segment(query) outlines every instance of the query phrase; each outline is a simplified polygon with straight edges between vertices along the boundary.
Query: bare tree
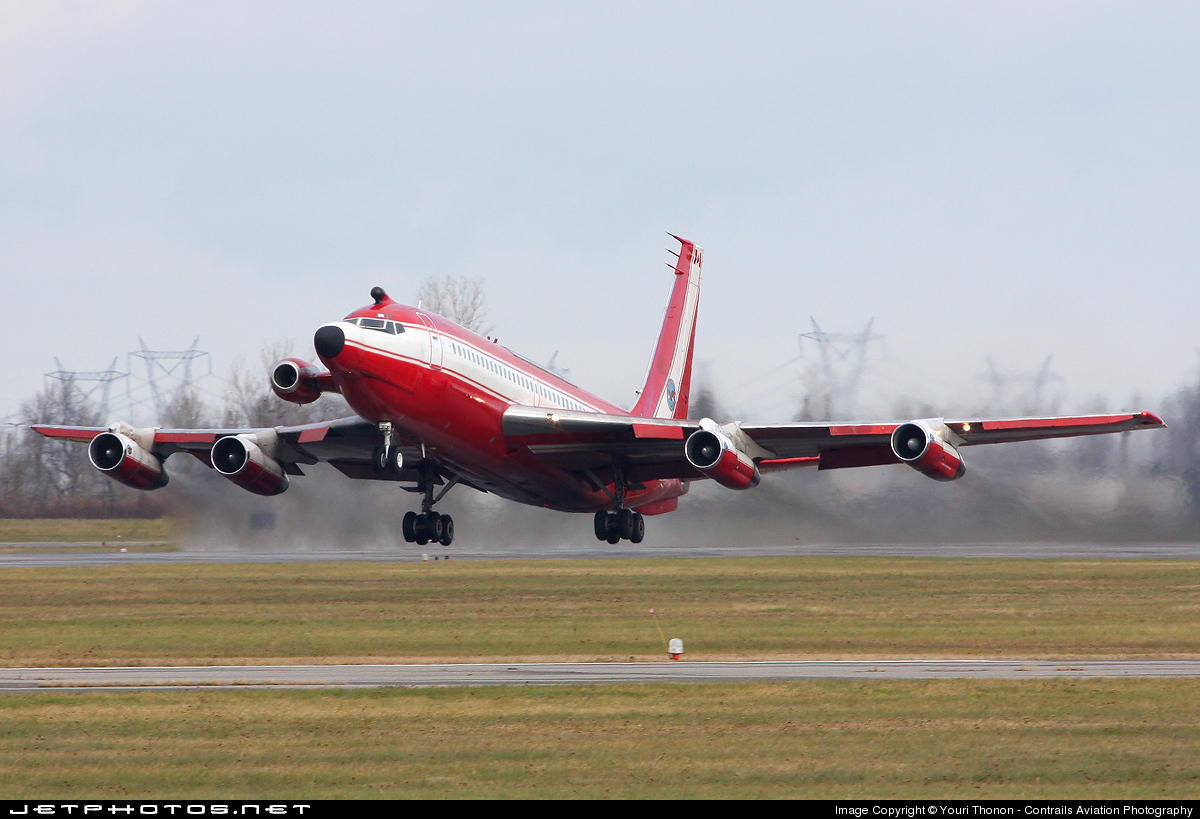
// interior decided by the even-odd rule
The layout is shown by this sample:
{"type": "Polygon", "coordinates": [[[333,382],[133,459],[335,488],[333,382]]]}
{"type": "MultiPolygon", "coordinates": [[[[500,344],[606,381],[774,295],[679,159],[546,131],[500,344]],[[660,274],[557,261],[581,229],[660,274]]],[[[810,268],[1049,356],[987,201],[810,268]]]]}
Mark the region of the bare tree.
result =
{"type": "Polygon", "coordinates": [[[210,408],[201,398],[197,390],[193,387],[186,387],[178,390],[167,405],[163,409],[162,416],[159,420],[162,426],[177,428],[204,428],[214,426],[210,408]]]}
{"type": "MultiPolygon", "coordinates": [[[[102,507],[111,507],[112,495],[107,482],[89,463],[86,448],[71,442],[49,439],[25,429],[10,435],[4,446],[5,467],[3,485],[6,504],[15,507],[5,511],[21,516],[59,514],[72,515],[97,511],[102,507]]],[[[97,408],[90,403],[73,379],[50,382],[47,387],[22,405],[21,414],[27,422],[88,426],[99,426],[102,422],[97,408]]]]}
{"type": "Polygon", "coordinates": [[[418,301],[421,306],[481,335],[490,335],[494,328],[488,324],[488,310],[483,279],[451,276],[427,277],[420,285],[417,292],[418,301]]]}
{"type": "Polygon", "coordinates": [[[327,395],[310,404],[300,405],[285,401],[276,396],[270,385],[270,372],[276,361],[294,354],[294,343],[288,338],[261,347],[256,365],[249,364],[241,357],[234,363],[228,383],[223,421],[225,427],[269,427],[307,423],[341,417],[351,413],[344,400],[338,395],[327,395]]]}

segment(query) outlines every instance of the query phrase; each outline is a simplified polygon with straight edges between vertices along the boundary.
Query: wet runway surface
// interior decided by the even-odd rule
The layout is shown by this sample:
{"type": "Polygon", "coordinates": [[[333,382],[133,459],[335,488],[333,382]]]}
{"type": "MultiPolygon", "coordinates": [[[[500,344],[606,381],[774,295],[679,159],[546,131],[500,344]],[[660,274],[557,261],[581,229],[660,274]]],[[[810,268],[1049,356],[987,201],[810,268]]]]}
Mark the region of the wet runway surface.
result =
{"type": "Polygon", "coordinates": [[[521,686],[650,683],[697,683],[831,679],[852,680],[1005,679],[1128,677],[1200,677],[1200,659],[1182,660],[911,660],[736,662],[573,663],[245,666],[94,668],[28,668],[0,669],[0,693],[233,687],[242,688],[350,688],[514,685],[521,686]]]}
{"type": "Polygon", "coordinates": [[[597,541],[593,544],[499,548],[457,542],[450,547],[405,545],[394,548],[356,549],[319,548],[295,550],[242,547],[190,549],[179,551],[132,551],[146,544],[125,544],[131,551],[78,551],[82,547],[100,548],[100,544],[61,543],[0,544],[0,567],[96,566],[135,563],[146,564],[310,562],[347,561],[364,562],[410,562],[424,559],[479,560],[526,559],[597,559],[675,557],[679,558],[781,556],[974,557],[987,558],[1200,559],[1200,543],[976,543],[954,544],[810,544],[699,546],[682,545],[658,546],[623,544],[616,547],[597,541]]]}

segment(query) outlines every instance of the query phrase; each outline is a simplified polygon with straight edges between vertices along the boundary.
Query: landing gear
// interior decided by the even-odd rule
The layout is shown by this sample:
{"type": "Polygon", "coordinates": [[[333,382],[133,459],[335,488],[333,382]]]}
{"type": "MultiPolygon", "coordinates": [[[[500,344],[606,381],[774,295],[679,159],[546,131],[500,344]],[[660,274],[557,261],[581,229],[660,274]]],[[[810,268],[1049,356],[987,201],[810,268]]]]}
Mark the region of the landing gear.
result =
{"type": "Polygon", "coordinates": [[[396,476],[401,476],[404,466],[403,450],[397,444],[397,437],[392,423],[388,421],[381,421],[378,425],[384,441],[383,445],[375,448],[372,454],[372,466],[375,473],[379,475],[389,472],[396,476]]]}
{"type": "Polygon", "coordinates": [[[441,515],[433,511],[418,513],[410,511],[403,518],[402,529],[405,540],[422,545],[432,542],[439,543],[444,546],[449,546],[453,540],[454,534],[454,526],[453,519],[448,515],[441,515]]]}
{"type": "Polygon", "coordinates": [[[422,545],[432,542],[447,546],[452,543],[454,536],[454,522],[450,515],[442,515],[432,510],[433,505],[438,501],[460,480],[456,477],[452,477],[435,498],[434,493],[434,481],[437,474],[431,462],[423,461],[416,466],[420,476],[419,483],[416,490],[424,493],[421,513],[407,512],[402,519],[402,533],[406,541],[422,545]]]}
{"type": "Polygon", "coordinates": [[[613,471],[612,492],[607,487],[606,482],[589,470],[584,470],[595,487],[602,490],[613,501],[613,511],[599,509],[594,516],[594,533],[598,539],[615,545],[623,539],[635,543],[640,543],[644,536],[644,518],[640,513],[624,507],[627,490],[645,488],[640,484],[630,484],[625,480],[624,467],[620,462],[614,462],[612,466],[613,471]]]}
{"type": "Polygon", "coordinates": [[[634,543],[640,543],[644,537],[644,518],[640,513],[627,509],[621,509],[617,511],[600,510],[595,513],[594,522],[594,532],[598,540],[604,540],[611,544],[615,544],[624,539],[634,543]]]}

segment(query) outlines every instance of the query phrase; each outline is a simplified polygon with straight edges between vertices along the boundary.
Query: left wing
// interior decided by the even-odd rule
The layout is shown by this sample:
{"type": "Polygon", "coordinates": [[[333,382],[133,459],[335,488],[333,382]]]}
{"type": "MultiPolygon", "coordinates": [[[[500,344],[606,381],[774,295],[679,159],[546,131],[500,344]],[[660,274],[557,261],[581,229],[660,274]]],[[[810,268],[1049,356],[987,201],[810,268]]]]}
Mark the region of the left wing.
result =
{"type": "Polygon", "coordinates": [[[705,476],[738,489],[758,483],[738,477],[749,469],[756,473],[808,466],[829,469],[905,462],[933,477],[948,481],[963,474],[957,447],[1110,433],[1166,426],[1159,418],[1147,412],[1104,415],[1001,419],[929,419],[848,424],[818,422],[775,425],[716,424],[709,420],[675,420],[547,410],[543,408],[512,406],[503,415],[503,434],[527,447],[536,457],[571,472],[591,471],[610,476],[618,463],[632,482],[668,478],[698,479],[705,476]]]}

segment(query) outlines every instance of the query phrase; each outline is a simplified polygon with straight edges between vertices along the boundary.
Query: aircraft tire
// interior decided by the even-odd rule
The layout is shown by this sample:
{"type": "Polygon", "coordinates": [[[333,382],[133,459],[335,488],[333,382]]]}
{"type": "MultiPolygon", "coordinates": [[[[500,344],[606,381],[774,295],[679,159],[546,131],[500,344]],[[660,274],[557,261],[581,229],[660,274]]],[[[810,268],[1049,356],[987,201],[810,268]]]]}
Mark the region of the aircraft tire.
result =
{"type": "Polygon", "coordinates": [[[432,542],[439,542],[443,536],[444,532],[444,523],[441,515],[434,512],[429,512],[424,515],[426,532],[428,539],[432,542]]]}
{"type": "Polygon", "coordinates": [[[416,529],[417,513],[410,511],[404,515],[402,523],[402,531],[405,541],[411,543],[416,541],[416,529]]]}
{"type": "Polygon", "coordinates": [[[441,517],[442,528],[442,533],[439,541],[442,546],[450,546],[454,537],[454,524],[451,515],[445,515],[441,517]]]}
{"type": "Polygon", "coordinates": [[[616,515],[617,530],[621,538],[631,540],[633,533],[633,529],[636,513],[628,509],[621,509],[616,515]]]}
{"type": "Polygon", "coordinates": [[[608,518],[610,513],[605,510],[600,510],[595,513],[594,520],[594,532],[597,539],[602,541],[607,540],[609,535],[608,526],[608,518]]]}
{"type": "Polygon", "coordinates": [[[639,543],[643,541],[645,529],[644,518],[640,513],[634,512],[632,514],[633,519],[631,525],[631,533],[628,539],[633,543],[639,543]]]}
{"type": "Polygon", "coordinates": [[[383,446],[379,446],[374,449],[372,453],[372,465],[373,471],[377,474],[382,474],[387,470],[389,460],[388,453],[383,446]]]}

